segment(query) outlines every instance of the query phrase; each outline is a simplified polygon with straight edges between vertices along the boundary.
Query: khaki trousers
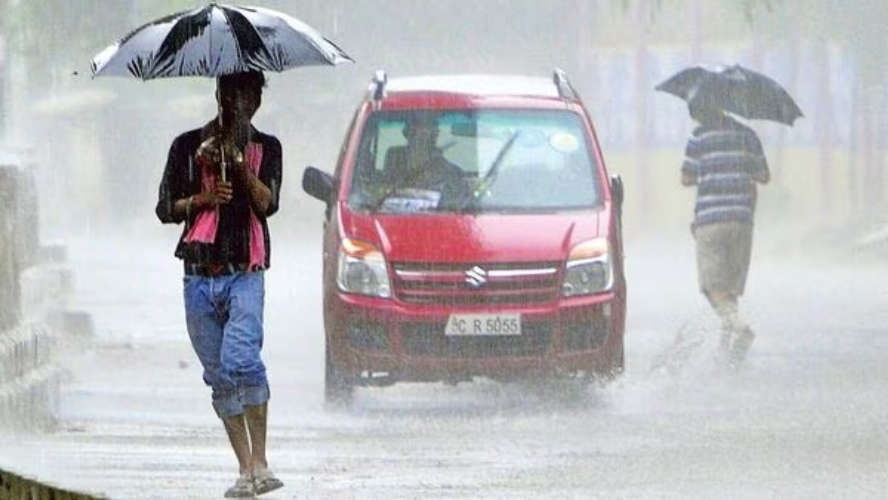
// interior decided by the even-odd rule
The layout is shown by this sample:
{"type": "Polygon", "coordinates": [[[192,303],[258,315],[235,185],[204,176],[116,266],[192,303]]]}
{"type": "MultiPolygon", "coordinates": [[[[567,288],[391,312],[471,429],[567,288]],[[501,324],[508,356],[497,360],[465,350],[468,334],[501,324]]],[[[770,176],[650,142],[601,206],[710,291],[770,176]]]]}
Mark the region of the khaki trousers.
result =
{"type": "Polygon", "coordinates": [[[696,250],[699,286],[702,292],[709,297],[711,292],[719,294],[728,294],[738,297],[743,294],[750,261],[753,225],[739,222],[722,222],[708,224],[695,228],[696,250]]]}

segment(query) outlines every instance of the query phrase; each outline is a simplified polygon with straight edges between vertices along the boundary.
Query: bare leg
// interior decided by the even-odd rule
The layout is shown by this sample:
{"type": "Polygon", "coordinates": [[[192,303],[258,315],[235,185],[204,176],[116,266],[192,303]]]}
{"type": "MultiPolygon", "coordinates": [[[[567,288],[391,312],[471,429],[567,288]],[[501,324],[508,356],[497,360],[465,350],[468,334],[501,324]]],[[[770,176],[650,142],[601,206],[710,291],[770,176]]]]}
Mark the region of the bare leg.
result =
{"type": "MultiPolygon", "coordinates": [[[[250,438],[244,414],[230,416],[222,419],[232,447],[239,463],[239,471],[241,475],[251,472],[252,468],[252,463],[250,438]]],[[[264,434],[263,436],[263,446],[264,444],[264,434]]]]}
{"type": "Polygon", "coordinates": [[[721,356],[725,357],[729,356],[732,339],[737,330],[738,322],[736,297],[729,293],[716,291],[710,291],[705,294],[711,305],[721,320],[721,328],[719,346],[721,356]]]}
{"type": "Polygon", "coordinates": [[[245,414],[247,423],[252,441],[252,471],[256,495],[262,494],[283,487],[283,483],[269,470],[266,457],[267,406],[267,402],[260,405],[245,405],[245,414]]]}
{"type": "Polygon", "coordinates": [[[738,311],[737,297],[733,294],[729,292],[724,292],[710,291],[706,295],[715,311],[721,319],[723,330],[734,331],[744,328],[739,318],[738,311]]]}
{"type": "Polygon", "coordinates": [[[749,327],[739,318],[737,302],[737,298],[734,294],[719,292],[710,292],[707,296],[722,321],[722,335],[720,345],[723,354],[727,354],[730,365],[736,367],[741,363],[754,340],[755,336],[749,327]]]}
{"type": "Polygon", "coordinates": [[[249,405],[245,406],[245,415],[251,441],[251,456],[250,469],[254,469],[258,467],[267,468],[266,447],[267,411],[267,403],[260,405],[249,405]]]}

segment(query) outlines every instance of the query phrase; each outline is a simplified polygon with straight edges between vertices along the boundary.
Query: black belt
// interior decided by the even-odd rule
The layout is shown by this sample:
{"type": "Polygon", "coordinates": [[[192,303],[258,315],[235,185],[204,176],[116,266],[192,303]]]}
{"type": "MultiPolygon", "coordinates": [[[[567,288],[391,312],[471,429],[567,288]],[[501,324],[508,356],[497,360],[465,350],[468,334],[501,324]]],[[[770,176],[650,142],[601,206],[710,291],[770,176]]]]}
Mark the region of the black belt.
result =
{"type": "Polygon", "coordinates": [[[255,265],[251,266],[247,264],[234,264],[230,263],[222,264],[198,264],[185,262],[184,267],[184,275],[195,275],[208,277],[225,276],[243,272],[251,272],[264,270],[264,266],[255,265]]]}

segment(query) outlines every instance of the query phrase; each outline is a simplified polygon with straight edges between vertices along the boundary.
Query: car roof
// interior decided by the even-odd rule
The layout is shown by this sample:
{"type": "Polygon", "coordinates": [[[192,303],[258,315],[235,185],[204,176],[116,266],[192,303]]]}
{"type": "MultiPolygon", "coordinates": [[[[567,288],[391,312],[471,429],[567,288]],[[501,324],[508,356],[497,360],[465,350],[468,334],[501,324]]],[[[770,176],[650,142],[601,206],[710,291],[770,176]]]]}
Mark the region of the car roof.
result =
{"type": "Polygon", "coordinates": [[[386,83],[385,87],[386,93],[390,96],[401,93],[425,93],[430,92],[474,96],[521,96],[560,99],[561,95],[553,80],[548,78],[512,75],[464,74],[462,75],[431,75],[393,78],[386,83]]]}

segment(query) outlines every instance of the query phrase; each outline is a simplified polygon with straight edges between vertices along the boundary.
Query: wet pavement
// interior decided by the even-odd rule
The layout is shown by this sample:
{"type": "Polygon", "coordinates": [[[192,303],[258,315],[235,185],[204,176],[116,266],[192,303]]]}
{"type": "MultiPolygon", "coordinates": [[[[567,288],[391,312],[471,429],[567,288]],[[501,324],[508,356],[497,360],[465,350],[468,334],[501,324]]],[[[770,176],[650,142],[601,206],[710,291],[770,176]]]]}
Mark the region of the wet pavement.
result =
{"type": "MultiPolygon", "coordinates": [[[[272,387],[269,458],[286,487],[264,498],[879,498],[888,486],[888,400],[884,397],[888,371],[883,355],[888,347],[888,266],[874,262],[836,265],[836,260],[757,254],[743,308],[759,337],[740,372],[727,371],[714,361],[714,319],[696,290],[691,242],[631,244],[627,250],[630,290],[626,375],[608,387],[536,387],[480,381],[469,384],[405,384],[383,389],[361,389],[351,411],[325,411],[322,402],[323,365],[317,237],[277,239],[273,265],[267,277],[267,334],[264,352],[272,387]],[[672,348],[677,333],[704,342],[694,349],[672,348]]],[[[212,409],[184,329],[179,268],[171,257],[171,241],[119,241],[102,242],[97,248],[116,249],[101,255],[74,240],[69,247],[77,282],[72,306],[93,312],[96,344],[72,351],[66,362],[71,374],[63,390],[61,430],[51,435],[17,436],[0,454],[0,464],[66,487],[104,493],[113,498],[219,498],[235,477],[235,460],[212,409]]]]}

